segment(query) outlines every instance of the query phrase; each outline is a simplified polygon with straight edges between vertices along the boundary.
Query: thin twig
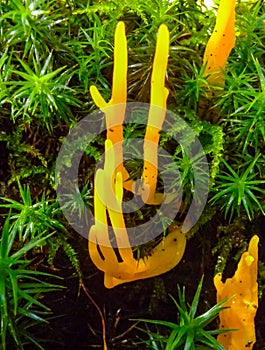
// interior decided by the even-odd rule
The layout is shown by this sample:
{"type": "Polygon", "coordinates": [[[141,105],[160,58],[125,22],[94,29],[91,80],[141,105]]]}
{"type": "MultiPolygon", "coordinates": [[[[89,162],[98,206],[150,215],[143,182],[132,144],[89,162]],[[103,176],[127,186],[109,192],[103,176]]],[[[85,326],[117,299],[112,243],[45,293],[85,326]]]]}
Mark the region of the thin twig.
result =
{"type": "Polygon", "coordinates": [[[122,333],[118,335],[113,338],[112,337],[112,342],[114,342],[121,339],[122,338],[135,328],[138,324],[140,322],[137,322],[131,326],[126,330],[122,333]]]}
{"type": "Polygon", "coordinates": [[[86,295],[97,310],[100,316],[102,325],[102,338],[103,342],[104,350],[107,350],[106,335],[106,330],[104,318],[103,314],[101,310],[97,304],[89,293],[86,287],[85,286],[83,280],[81,284],[81,285],[86,295]]]}

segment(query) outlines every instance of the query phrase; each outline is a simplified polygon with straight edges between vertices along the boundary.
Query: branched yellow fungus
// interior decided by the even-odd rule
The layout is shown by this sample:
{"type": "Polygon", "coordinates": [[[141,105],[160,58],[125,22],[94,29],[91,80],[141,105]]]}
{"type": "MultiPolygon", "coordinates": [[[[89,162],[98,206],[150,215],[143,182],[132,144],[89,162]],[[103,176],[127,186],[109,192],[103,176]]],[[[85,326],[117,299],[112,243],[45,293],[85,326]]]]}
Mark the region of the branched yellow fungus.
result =
{"type": "Polygon", "coordinates": [[[235,350],[252,349],[253,346],[256,340],[255,333],[255,325],[254,320],[258,305],[257,265],[258,263],[258,245],[259,239],[255,234],[250,241],[248,251],[243,253],[239,262],[238,267],[233,277],[227,279],[223,284],[221,274],[217,274],[214,278],[214,283],[217,290],[217,303],[229,297],[231,297],[225,305],[230,307],[220,312],[220,328],[227,329],[237,329],[235,331],[218,335],[218,341],[224,346],[226,350],[235,350]]]}
{"type": "MultiPolygon", "coordinates": [[[[156,276],[168,271],[177,265],[184,254],[186,243],[186,238],[179,227],[172,226],[168,234],[152,251],[149,256],[139,260],[134,258],[122,211],[123,187],[134,192],[134,181],[128,181],[129,176],[123,164],[123,154],[122,150],[123,136],[123,125],[126,105],[127,71],[127,47],[124,24],[120,21],[115,32],[114,55],[114,66],[112,96],[108,104],[103,98],[95,86],[90,87],[91,95],[96,105],[105,113],[107,128],[107,139],[105,143],[105,158],[104,169],[97,170],[95,177],[94,200],[94,209],[95,223],[91,228],[89,234],[89,251],[92,260],[98,268],[104,272],[104,283],[107,288],[111,288],[123,283],[156,276]],[[107,222],[107,214],[108,214],[117,245],[117,252],[113,248],[110,241],[107,222]]],[[[165,80],[169,49],[169,33],[166,25],[161,25],[159,29],[151,79],[151,93],[150,106],[144,142],[144,167],[142,176],[144,183],[139,193],[146,204],[160,204],[163,198],[162,194],[155,193],[156,189],[158,170],[158,150],[159,136],[166,113],[166,103],[168,95],[168,90],[165,86],[165,80]]]]}
{"type": "Polygon", "coordinates": [[[227,60],[230,53],[235,44],[235,10],[236,0],[220,0],[220,2],[216,19],[216,24],[214,28],[213,32],[206,46],[205,52],[204,54],[203,63],[206,64],[205,74],[208,75],[207,80],[211,86],[223,86],[225,81],[225,77],[224,73],[226,65],[227,60]]]}

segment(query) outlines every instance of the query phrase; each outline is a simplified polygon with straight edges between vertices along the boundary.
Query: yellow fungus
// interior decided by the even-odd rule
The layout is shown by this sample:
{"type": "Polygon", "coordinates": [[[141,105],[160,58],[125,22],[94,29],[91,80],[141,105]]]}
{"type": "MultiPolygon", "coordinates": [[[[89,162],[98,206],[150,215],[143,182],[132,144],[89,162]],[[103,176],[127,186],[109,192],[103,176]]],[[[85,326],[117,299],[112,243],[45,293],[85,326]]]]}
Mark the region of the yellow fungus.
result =
{"type": "MultiPolygon", "coordinates": [[[[111,288],[123,283],[156,276],[168,271],[177,265],[184,254],[186,243],[186,237],[181,232],[181,228],[172,225],[167,236],[153,249],[149,256],[139,260],[134,258],[122,211],[123,188],[134,190],[134,181],[127,181],[129,176],[123,164],[123,154],[122,150],[123,136],[123,125],[126,105],[127,63],[127,47],[124,24],[120,22],[117,26],[115,33],[114,52],[114,64],[112,94],[110,101],[106,102],[95,86],[91,86],[90,91],[95,104],[105,113],[107,129],[107,139],[105,143],[105,158],[104,169],[97,170],[95,177],[94,200],[94,207],[95,223],[89,231],[89,252],[92,260],[98,268],[104,272],[104,283],[107,288],[111,288]],[[113,250],[110,240],[107,222],[107,212],[115,237],[118,251],[113,250]]],[[[144,183],[141,194],[145,202],[149,204],[160,204],[164,196],[155,192],[156,188],[158,169],[158,150],[159,136],[166,113],[166,103],[168,95],[168,90],[165,86],[165,79],[168,59],[169,45],[169,33],[166,25],[161,25],[158,31],[158,35],[151,79],[151,95],[147,126],[144,141],[144,167],[142,176],[144,183]]]]}
{"type": "MultiPolygon", "coordinates": [[[[156,246],[145,260],[139,260],[134,259],[132,250],[129,245],[129,240],[122,216],[120,203],[118,207],[110,209],[105,208],[105,215],[100,208],[95,208],[96,218],[95,216],[96,224],[91,227],[89,234],[89,250],[91,259],[98,268],[104,272],[104,284],[106,288],[112,288],[120,284],[146,278],[157,276],[170,270],[178,264],[184,254],[186,243],[185,235],[181,233],[181,227],[176,227],[156,246]],[[107,229],[106,216],[106,211],[108,211],[118,247],[119,254],[123,261],[118,261],[118,258],[110,243],[107,229]]],[[[102,191],[106,190],[106,184],[104,170],[99,169],[96,174],[95,190],[97,194],[96,186],[100,186],[102,191]]],[[[120,200],[123,187],[121,173],[117,173],[115,191],[120,200]]],[[[99,205],[102,206],[102,203],[96,195],[94,201],[95,206],[99,205]]]]}
{"type": "MultiPolygon", "coordinates": [[[[150,106],[143,148],[144,158],[144,166],[142,176],[144,182],[142,188],[139,193],[146,204],[161,204],[164,195],[155,192],[157,182],[158,168],[157,160],[159,136],[166,113],[166,103],[168,95],[168,90],[165,86],[165,79],[168,60],[169,48],[169,32],[167,26],[163,24],[159,27],[158,33],[155,54],[151,79],[151,91],[150,106]]],[[[116,172],[121,172],[124,180],[123,187],[135,193],[135,186],[134,181],[129,180],[129,175],[126,169],[123,165],[123,153],[122,148],[123,140],[123,125],[126,106],[127,90],[127,66],[128,62],[127,51],[127,45],[125,33],[125,27],[123,22],[119,22],[116,28],[114,44],[114,67],[113,74],[112,95],[108,104],[95,86],[90,86],[90,93],[96,105],[105,113],[107,129],[107,137],[115,147],[116,159],[116,172]]]]}
{"type": "Polygon", "coordinates": [[[91,228],[89,232],[89,242],[88,244],[90,256],[95,265],[104,272],[104,285],[108,288],[112,288],[120,284],[137,280],[153,277],[169,271],[178,264],[184,254],[186,243],[186,239],[185,235],[181,233],[181,228],[174,226],[172,230],[168,234],[152,251],[150,255],[143,260],[137,260],[134,258],[123,216],[122,210],[123,182],[121,171],[115,174],[114,162],[115,152],[110,140],[105,141],[106,157],[104,169],[98,169],[95,178],[94,203],[95,224],[91,228]],[[116,254],[110,242],[107,223],[107,213],[108,213],[116,240],[118,250],[121,261],[116,254]],[[114,184],[114,197],[110,190],[112,181],[114,184]],[[113,182],[113,173],[116,175],[113,182]]]}
{"type": "Polygon", "coordinates": [[[165,81],[169,50],[169,32],[166,25],[161,25],[158,31],[156,47],[151,80],[151,93],[150,106],[144,142],[144,166],[142,176],[144,182],[142,188],[142,198],[145,203],[150,204],[160,204],[164,196],[155,193],[158,173],[158,145],[160,134],[159,136],[166,113],[166,103],[168,95],[168,90],[165,86],[165,81]]]}
{"type": "Polygon", "coordinates": [[[217,303],[228,297],[233,297],[224,305],[230,307],[220,312],[220,328],[229,329],[238,329],[235,331],[218,335],[217,341],[224,346],[226,350],[234,350],[249,349],[251,350],[256,340],[255,333],[255,325],[254,320],[258,305],[257,265],[258,263],[258,236],[254,235],[250,241],[248,251],[243,253],[239,262],[238,267],[233,277],[228,279],[223,283],[221,274],[216,275],[214,278],[214,283],[217,290],[217,303]]]}
{"type": "Polygon", "coordinates": [[[129,175],[126,169],[123,165],[123,150],[122,146],[124,141],[123,134],[123,124],[126,110],[127,90],[127,68],[128,66],[127,41],[125,33],[125,26],[123,22],[119,22],[116,27],[114,42],[114,65],[113,72],[112,93],[110,101],[107,103],[98,90],[96,86],[90,86],[90,93],[94,102],[101,110],[105,114],[107,131],[107,138],[111,141],[113,145],[116,145],[116,170],[121,172],[125,181],[124,186],[127,190],[132,190],[133,181],[128,181],[129,175]]]}
{"type": "Polygon", "coordinates": [[[205,74],[209,75],[207,79],[210,85],[217,86],[215,85],[223,86],[225,81],[225,77],[224,73],[226,65],[227,60],[230,53],[235,44],[235,10],[236,0],[220,0],[219,6],[216,19],[216,24],[214,28],[213,32],[206,46],[206,47],[203,59],[203,63],[206,64],[205,74]]]}

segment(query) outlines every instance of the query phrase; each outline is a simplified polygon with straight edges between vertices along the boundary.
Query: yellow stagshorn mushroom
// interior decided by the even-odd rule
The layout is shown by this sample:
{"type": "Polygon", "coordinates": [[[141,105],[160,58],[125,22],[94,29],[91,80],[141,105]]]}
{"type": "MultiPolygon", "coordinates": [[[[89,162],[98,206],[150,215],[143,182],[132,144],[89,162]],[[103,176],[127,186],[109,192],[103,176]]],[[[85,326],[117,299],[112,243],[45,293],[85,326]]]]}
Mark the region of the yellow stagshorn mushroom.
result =
{"type": "MultiPolygon", "coordinates": [[[[127,47],[124,24],[120,22],[117,26],[115,33],[114,54],[114,66],[112,96],[108,104],[103,98],[95,86],[90,87],[91,95],[96,105],[105,113],[107,129],[107,140],[105,144],[105,160],[104,169],[98,169],[95,176],[94,207],[95,224],[89,230],[89,251],[91,258],[97,267],[104,272],[104,283],[107,288],[111,288],[119,284],[132,281],[156,276],[168,271],[177,265],[184,254],[186,243],[186,237],[181,232],[181,227],[169,226],[169,233],[153,250],[151,254],[143,260],[136,260],[133,255],[122,211],[123,187],[134,192],[134,181],[128,181],[129,176],[123,164],[123,154],[122,150],[123,136],[123,127],[126,105],[127,47]],[[108,233],[107,213],[109,217],[117,245],[118,255],[113,248],[108,233]]],[[[144,181],[142,188],[138,194],[142,195],[142,199],[149,204],[160,204],[164,195],[155,193],[156,188],[158,169],[158,150],[159,136],[166,113],[166,104],[168,91],[165,87],[165,80],[169,48],[169,32],[164,24],[159,28],[151,81],[151,98],[148,119],[144,141],[144,167],[142,177],[144,181]]]]}
{"type": "Polygon", "coordinates": [[[258,246],[259,238],[255,234],[250,241],[248,251],[243,253],[239,262],[238,267],[233,277],[227,279],[224,284],[221,280],[223,275],[217,274],[214,278],[214,283],[217,290],[217,303],[228,297],[233,297],[223,306],[229,306],[229,308],[220,312],[220,328],[229,329],[238,329],[235,331],[218,335],[217,341],[224,346],[226,350],[236,350],[251,349],[256,341],[254,320],[258,305],[257,265],[258,261],[258,246]]]}
{"type": "Polygon", "coordinates": [[[105,144],[106,150],[106,159],[104,169],[97,170],[95,178],[95,192],[94,197],[95,223],[91,228],[89,234],[89,251],[91,259],[98,268],[104,272],[104,285],[108,288],[112,288],[120,284],[146,278],[157,276],[170,270],[178,264],[184,254],[186,243],[185,235],[181,233],[181,227],[174,227],[170,233],[155,247],[150,255],[143,260],[139,260],[134,259],[123,217],[122,209],[123,185],[123,181],[121,172],[115,173],[115,169],[110,167],[116,163],[114,159],[116,154],[110,140],[107,140],[105,144]],[[107,211],[108,213],[116,240],[121,262],[111,245],[109,237],[107,221],[107,211]],[[111,193],[110,188],[114,188],[114,193],[111,193]],[[115,176],[113,179],[113,172],[115,176]]]}
{"type": "Polygon", "coordinates": [[[236,0],[220,0],[220,3],[216,19],[216,24],[214,28],[213,32],[206,46],[205,52],[204,54],[203,63],[206,64],[205,74],[209,75],[207,79],[210,85],[217,86],[215,85],[223,86],[225,81],[225,77],[224,73],[226,65],[227,60],[230,53],[235,44],[235,10],[236,0]]]}

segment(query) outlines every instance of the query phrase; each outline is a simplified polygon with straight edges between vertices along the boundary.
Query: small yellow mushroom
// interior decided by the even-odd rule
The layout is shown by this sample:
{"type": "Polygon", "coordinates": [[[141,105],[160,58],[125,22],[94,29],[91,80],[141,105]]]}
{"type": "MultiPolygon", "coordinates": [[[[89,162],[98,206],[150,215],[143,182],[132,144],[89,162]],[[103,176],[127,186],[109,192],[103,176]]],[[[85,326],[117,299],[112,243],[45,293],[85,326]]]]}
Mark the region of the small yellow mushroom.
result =
{"type": "Polygon", "coordinates": [[[233,277],[228,279],[223,283],[221,274],[217,274],[214,278],[214,283],[217,290],[217,303],[228,297],[231,297],[224,306],[229,306],[229,308],[220,312],[220,329],[237,329],[236,331],[220,334],[217,339],[220,344],[224,346],[226,350],[235,350],[252,349],[253,346],[256,340],[255,333],[255,325],[254,320],[258,305],[257,265],[258,263],[258,246],[259,238],[255,234],[250,241],[248,251],[243,253],[239,262],[238,267],[233,277]]]}
{"type": "Polygon", "coordinates": [[[225,81],[225,77],[224,73],[226,65],[227,60],[230,53],[235,44],[235,10],[236,0],[220,0],[219,6],[216,19],[216,24],[214,28],[213,32],[206,46],[206,47],[203,59],[203,63],[206,64],[205,74],[210,75],[206,78],[210,85],[215,86],[223,86],[225,81]]]}
{"type": "Polygon", "coordinates": [[[159,28],[158,33],[155,54],[151,79],[151,93],[150,106],[144,142],[144,166],[142,176],[144,182],[142,188],[142,198],[145,203],[150,204],[160,204],[163,198],[163,194],[155,194],[156,188],[158,172],[158,146],[160,135],[159,136],[166,114],[166,105],[168,94],[168,90],[165,86],[165,81],[169,50],[169,32],[166,25],[161,25],[159,28]]]}

